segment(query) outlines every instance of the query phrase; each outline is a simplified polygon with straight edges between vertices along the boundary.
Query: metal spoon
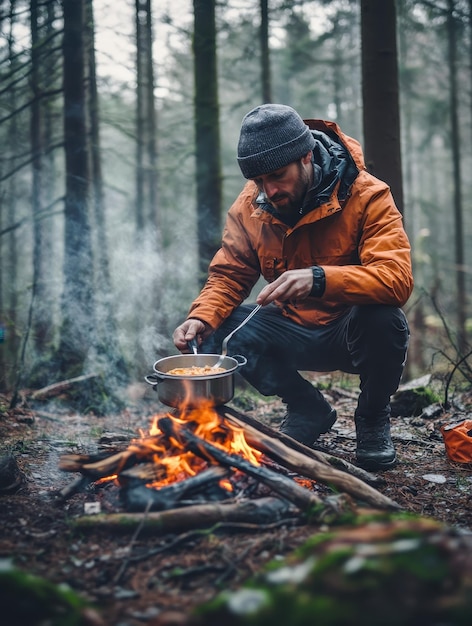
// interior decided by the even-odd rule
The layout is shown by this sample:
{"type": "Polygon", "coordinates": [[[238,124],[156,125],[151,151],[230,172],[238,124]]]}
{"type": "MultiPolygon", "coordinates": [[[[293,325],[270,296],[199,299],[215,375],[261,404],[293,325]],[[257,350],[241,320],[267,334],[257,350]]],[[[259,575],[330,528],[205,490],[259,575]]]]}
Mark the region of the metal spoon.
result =
{"type": "Polygon", "coordinates": [[[194,355],[198,354],[198,346],[197,339],[195,336],[193,339],[187,342],[188,345],[191,350],[192,348],[192,351],[194,355]]]}
{"type": "Polygon", "coordinates": [[[227,355],[227,345],[231,337],[242,327],[255,315],[262,305],[256,305],[255,307],[243,321],[230,333],[225,337],[222,343],[222,349],[221,354],[219,358],[215,364],[210,369],[215,369],[219,367],[224,359],[227,355]]]}

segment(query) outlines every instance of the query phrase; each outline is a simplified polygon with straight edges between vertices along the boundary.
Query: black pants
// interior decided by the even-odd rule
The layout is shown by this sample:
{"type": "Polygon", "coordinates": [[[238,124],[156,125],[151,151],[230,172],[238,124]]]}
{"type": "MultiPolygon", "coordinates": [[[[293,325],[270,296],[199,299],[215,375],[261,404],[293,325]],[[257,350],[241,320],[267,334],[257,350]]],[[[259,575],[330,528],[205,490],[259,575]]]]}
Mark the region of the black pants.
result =
{"type": "MultiPolygon", "coordinates": [[[[309,396],[312,386],[300,375],[299,371],[329,372],[337,370],[360,375],[360,392],[356,414],[369,418],[389,415],[390,409],[390,397],[397,390],[405,363],[409,337],[408,323],[402,310],[396,307],[380,305],[354,306],[341,318],[328,325],[311,328],[306,328],[284,317],[276,305],[265,306],[240,330],[233,335],[228,344],[228,355],[245,355],[248,364],[240,368],[241,375],[263,395],[278,395],[289,406],[309,396]]],[[[202,351],[206,353],[220,353],[222,341],[246,316],[255,305],[241,305],[203,345],[202,351]]]]}

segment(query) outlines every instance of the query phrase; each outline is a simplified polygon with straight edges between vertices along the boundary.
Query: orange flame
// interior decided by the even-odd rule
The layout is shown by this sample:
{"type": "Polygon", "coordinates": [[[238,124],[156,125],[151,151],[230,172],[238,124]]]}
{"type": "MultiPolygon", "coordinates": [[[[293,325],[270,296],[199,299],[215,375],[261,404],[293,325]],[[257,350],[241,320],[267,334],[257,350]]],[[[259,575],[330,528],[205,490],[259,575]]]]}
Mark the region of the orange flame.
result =
{"type": "Polygon", "coordinates": [[[99,485],[116,480],[118,477],[117,473],[109,476],[103,477],[95,481],[95,485],[99,485]]]}
{"type": "MultiPolygon", "coordinates": [[[[154,415],[148,434],[140,429],[140,438],[132,439],[128,450],[140,460],[152,461],[156,466],[156,474],[159,478],[146,484],[150,487],[157,488],[174,483],[195,475],[207,467],[207,462],[186,450],[174,437],[166,438],[157,423],[164,415],[154,415]]],[[[253,464],[259,466],[262,453],[250,446],[246,441],[243,429],[237,427],[224,420],[210,403],[207,405],[188,410],[182,409],[179,416],[168,413],[165,417],[171,418],[177,427],[190,427],[195,435],[230,454],[236,454],[244,458],[253,464]]],[[[221,486],[229,491],[233,489],[230,481],[226,479],[220,482],[221,486]]]]}
{"type": "Polygon", "coordinates": [[[231,483],[228,479],[222,479],[219,483],[220,486],[230,492],[234,491],[233,485],[231,483]]]}

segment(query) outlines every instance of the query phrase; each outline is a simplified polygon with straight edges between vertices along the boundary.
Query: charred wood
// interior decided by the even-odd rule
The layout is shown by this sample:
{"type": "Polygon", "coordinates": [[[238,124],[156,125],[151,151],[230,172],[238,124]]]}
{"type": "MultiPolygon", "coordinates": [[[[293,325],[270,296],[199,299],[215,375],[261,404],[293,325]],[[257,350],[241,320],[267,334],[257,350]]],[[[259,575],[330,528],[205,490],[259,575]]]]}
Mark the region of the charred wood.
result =
{"type": "Polygon", "coordinates": [[[130,532],[141,526],[141,532],[145,532],[159,534],[176,533],[195,528],[208,528],[221,523],[239,523],[266,524],[285,520],[290,521],[299,516],[299,511],[291,504],[285,500],[273,497],[267,497],[239,502],[197,504],[181,508],[158,512],[150,512],[145,515],[141,513],[123,513],[103,514],[78,517],[72,523],[81,530],[101,528],[117,532],[130,532]]]}
{"type": "Polygon", "coordinates": [[[138,485],[135,478],[121,492],[121,498],[126,510],[131,512],[156,511],[162,511],[198,503],[221,501],[228,498],[229,494],[227,490],[219,486],[219,481],[228,476],[229,472],[226,468],[215,466],[201,472],[194,476],[168,486],[157,489],[145,486],[140,481],[138,485]]]}
{"type": "Polygon", "coordinates": [[[125,487],[130,483],[134,482],[135,485],[139,482],[144,483],[158,482],[164,480],[167,476],[167,471],[160,465],[150,460],[149,462],[141,463],[130,467],[120,472],[117,478],[118,481],[121,486],[125,487]]]}
{"type": "Polygon", "coordinates": [[[320,462],[350,474],[369,484],[384,484],[385,480],[379,475],[373,474],[362,469],[354,465],[343,459],[325,452],[305,446],[292,438],[267,426],[259,421],[228,406],[219,408],[219,414],[224,418],[231,422],[235,423],[243,429],[245,425],[253,428],[260,433],[279,440],[289,447],[320,462]]]}
{"type": "Polygon", "coordinates": [[[96,479],[98,479],[115,474],[124,469],[139,461],[133,449],[128,449],[109,456],[97,455],[88,456],[76,454],[62,455],[59,464],[60,471],[74,472],[78,472],[96,479]]]}
{"type": "Polygon", "coordinates": [[[77,478],[68,485],[58,491],[55,495],[55,499],[60,502],[64,501],[73,496],[74,494],[85,491],[92,481],[92,478],[82,475],[77,478]]]}
{"type": "Polygon", "coordinates": [[[175,423],[171,418],[165,417],[158,421],[159,429],[169,437],[173,437],[196,455],[212,463],[216,462],[226,467],[232,467],[244,472],[248,475],[259,480],[281,496],[295,504],[303,511],[323,506],[320,498],[309,490],[299,485],[291,479],[266,468],[254,465],[238,455],[229,454],[200,438],[182,426],[175,427],[175,423]]]}
{"type": "MultiPolygon", "coordinates": [[[[297,450],[285,444],[272,429],[260,429],[241,420],[236,412],[225,409],[224,418],[243,429],[247,442],[252,446],[267,455],[281,465],[286,467],[302,476],[316,480],[326,485],[332,486],[341,491],[363,501],[368,505],[384,509],[397,510],[401,507],[395,502],[358,478],[336,468],[331,465],[313,458],[304,452],[309,448],[300,444],[302,451],[297,450]]],[[[291,437],[285,437],[293,441],[291,437]]]]}

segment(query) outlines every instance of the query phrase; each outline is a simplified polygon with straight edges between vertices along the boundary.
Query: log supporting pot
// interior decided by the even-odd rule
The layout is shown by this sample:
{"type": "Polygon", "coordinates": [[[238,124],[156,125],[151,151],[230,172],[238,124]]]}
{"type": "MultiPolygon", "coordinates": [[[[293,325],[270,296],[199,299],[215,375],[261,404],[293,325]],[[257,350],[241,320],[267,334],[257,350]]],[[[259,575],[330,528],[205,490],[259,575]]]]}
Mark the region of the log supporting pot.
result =
{"type": "Polygon", "coordinates": [[[225,356],[220,366],[225,371],[202,375],[179,375],[167,373],[176,368],[206,367],[214,365],[219,360],[221,355],[215,354],[185,354],[166,357],[155,362],[153,367],[154,373],[145,377],[146,382],[151,385],[157,391],[159,399],[164,405],[180,408],[197,408],[203,405],[219,406],[224,404],[232,399],[234,394],[234,375],[238,369],[247,363],[247,359],[243,355],[225,356]]]}

